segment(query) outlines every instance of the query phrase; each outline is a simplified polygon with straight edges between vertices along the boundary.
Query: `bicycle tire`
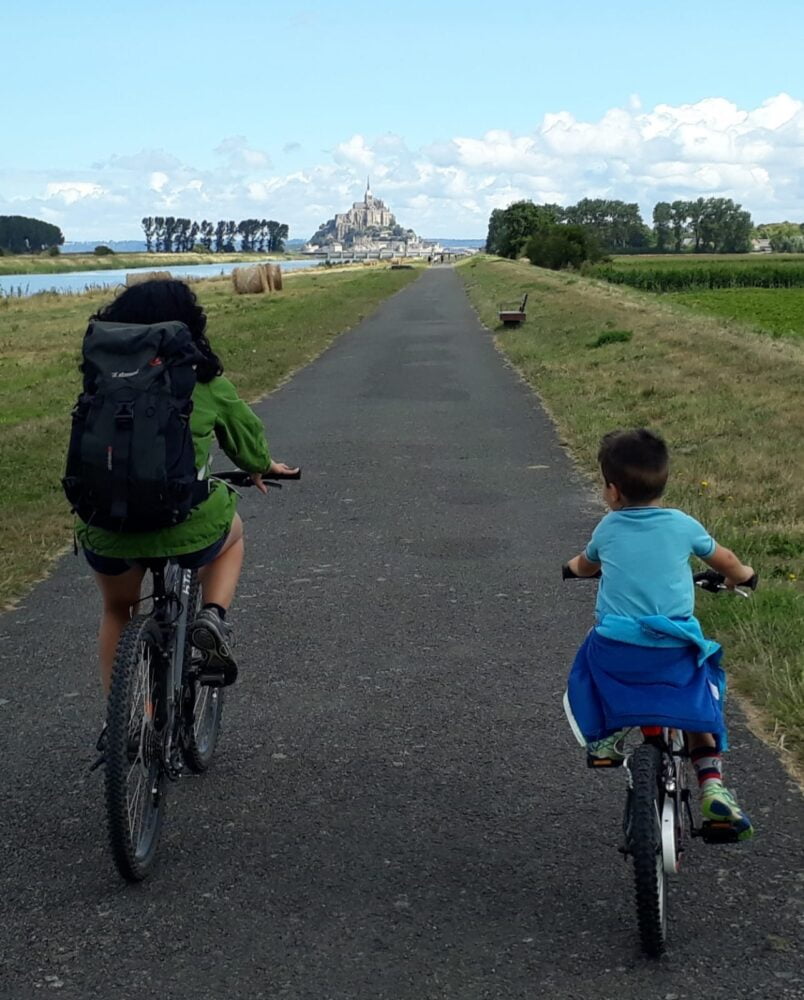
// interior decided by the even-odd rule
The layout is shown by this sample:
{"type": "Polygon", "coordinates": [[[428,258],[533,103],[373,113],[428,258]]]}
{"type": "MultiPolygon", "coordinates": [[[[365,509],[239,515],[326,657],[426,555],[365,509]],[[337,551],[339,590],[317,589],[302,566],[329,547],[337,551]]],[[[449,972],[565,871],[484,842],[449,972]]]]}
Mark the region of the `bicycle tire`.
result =
{"type": "Polygon", "coordinates": [[[201,591],[197,576],[193,574],[188,599],[187,630],[185,641],[182,702],[185,707],[185,729],[182,750],[185,762],[192,773],[202,774],[209,768],[217,746],[224,703],[224,694],[222,689],[197,684],[192,675],[192,664],[193,648],[190,638],[190,626],[200,607],[201,601],[201,591]]]}
{"type": "Polygon", "coordinates": [[[162,762],[159,705],[165,703],[164,692],[165,677],[160,632],[155,622],[147,616],[137,616],[124,629],[117,647],[107,708],[107,741],[105,755],[105,787],[109,838],[113,857],[119,872],[127,881],[138,882],[144,879],[152,868],[159,842],[166,804],[165,791],[166,778],[162,762]],[[138,779],[132,793],[130,778],[133,773],[138,779]]]}
{"type": "Polygon", "coordinates": [[[651,957],[659,957],[665,948],[667,925],[667,897],[661,838],[661,802],[660,781],[662,756],[660,748],[647,742],[635,748],[631,761],[632,782],[629,850],[633,858],[636,902],[639,932],[643,951],[651,957]]]}

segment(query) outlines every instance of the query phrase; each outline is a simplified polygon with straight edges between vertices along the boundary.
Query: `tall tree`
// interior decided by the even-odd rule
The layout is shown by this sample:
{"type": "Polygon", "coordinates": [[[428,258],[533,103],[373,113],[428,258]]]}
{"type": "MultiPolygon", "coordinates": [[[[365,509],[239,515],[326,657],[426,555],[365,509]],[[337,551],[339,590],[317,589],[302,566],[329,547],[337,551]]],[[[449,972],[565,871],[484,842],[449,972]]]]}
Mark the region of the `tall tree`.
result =
{"type": "Polygon", "coordinates": [[[659,202],[654,206],[653,213],[653,227],[656,249],[663,252],[668,248],[671,236],[672,214],[672,209],[670,203],[666,202],[659,202]]]}

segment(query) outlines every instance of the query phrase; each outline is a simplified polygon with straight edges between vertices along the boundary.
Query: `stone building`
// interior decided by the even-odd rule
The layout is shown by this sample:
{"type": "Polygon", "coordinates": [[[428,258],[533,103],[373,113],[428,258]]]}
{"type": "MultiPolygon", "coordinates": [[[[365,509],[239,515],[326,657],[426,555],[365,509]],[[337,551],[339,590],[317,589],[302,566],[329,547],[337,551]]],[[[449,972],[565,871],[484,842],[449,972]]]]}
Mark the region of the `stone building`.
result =
{"type": "Polygon", "coordinates": [[[360,233],[372,230],[392,230],[396,225],[395,218],[383,201],[374,197],[370,189],[370,179],[367,178],[367,186],[363,201],[354,203],[348,212],[335,214],[335,236],[337,241],[343,242],[350,233],[360,233]]]}
{"type": "Polygon", "coordinates": [[[373,196],[368,178],[363,201],[353,203],[352,208],[346,212],[338,214],[320,227],[304,249],[311,250],[317,247],[325,248],[374,249],[403,249],[408,242],[419,242],[413,230],[407,230],[398,225],[393,214],[382,200],[373,196]]]}

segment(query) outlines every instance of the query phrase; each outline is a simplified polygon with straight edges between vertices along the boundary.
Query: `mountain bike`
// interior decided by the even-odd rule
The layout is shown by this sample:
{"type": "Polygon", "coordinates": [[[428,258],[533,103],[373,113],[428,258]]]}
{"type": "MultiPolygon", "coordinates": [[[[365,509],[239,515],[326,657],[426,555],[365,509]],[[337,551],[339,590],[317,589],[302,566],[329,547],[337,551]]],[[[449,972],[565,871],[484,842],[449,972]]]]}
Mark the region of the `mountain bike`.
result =
{"type": "MultiPolygon", "coordinates": [[[[105,763],[105,795],[110,846],[120,876],[133,883],[143,880],[153,867],[165,816],[167,785],[181,777],[186,769],[200,775],[209,768],[217,745],[224,703],[224,688],[204,681],[204,654],[193,648],[187,629],[201,606],[201,591],[196,571],[183,569],[170,558],[137,560],[152,576],[151,611],[134,616],[124,629],[117,647],[107,705],[105,763]]],[[[249,474],[237,470],[213,476],[236,487],[253,485],[249,474]]],[[[265,485],[280,487],[276,479],[301,478],[299,472],[289,475],[263,476],[265,485]]]]}
{"type": "MultiPolygon", "coordinates": [[[[665,950],[667,935],[668,876],[678,874],[684,853],[691,838],[701,838],[705,844],[736,843],[738,838],[730,823],[704,820],[697,827],[693,818],[691,793],[687,779],[689,756],[682,731],[656,726],[644,726],[639,729],[643,741],[632,747],[622,745],[623,758],[610,759],[587,756],[587,765],[592,768],[624,768],[627,781],[626,797],[622,824],[624,841],[618,849],[625,859],[633,859],[636,909],[641,947],[648,956],[659,957],[665,950]]],[[[757,587],[757,575],[733,591],[726,587],[724,577],[712,569],[693,575],[695,586],[713,593],[729,593],[744,597],[757,587]]],[[[565,708],[576,736],[580,736],[571,713],[565,695],[565,708]]],[[[564,579],[575,578],[565,566],[564,579]]]]}

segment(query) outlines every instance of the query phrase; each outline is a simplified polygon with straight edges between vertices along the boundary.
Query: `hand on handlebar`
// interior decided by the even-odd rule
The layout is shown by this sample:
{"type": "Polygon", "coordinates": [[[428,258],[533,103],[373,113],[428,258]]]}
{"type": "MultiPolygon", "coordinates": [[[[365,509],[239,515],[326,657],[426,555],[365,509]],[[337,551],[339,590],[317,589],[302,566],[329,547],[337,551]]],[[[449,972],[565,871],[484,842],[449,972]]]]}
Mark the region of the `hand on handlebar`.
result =
{"type": "Polygon", "coordinates": [[[743,564],[740,581],[727,576],[724,577],[724,584],[728,590],[733,590],[738,587],[747,587],[754,590],[756,583],[756,574],[752,567],[743,564]]]}
{"type": "Polygon", "coordinates": [[[262,477],[277,478],[293,478],[298,476],[299,472],[299,467],[293,468],[282,462],[271,461],[269,468],[264,472],[250,474],[250,479],[260,492],[264,494],[268,494],[268,489],[262,477]]]}

